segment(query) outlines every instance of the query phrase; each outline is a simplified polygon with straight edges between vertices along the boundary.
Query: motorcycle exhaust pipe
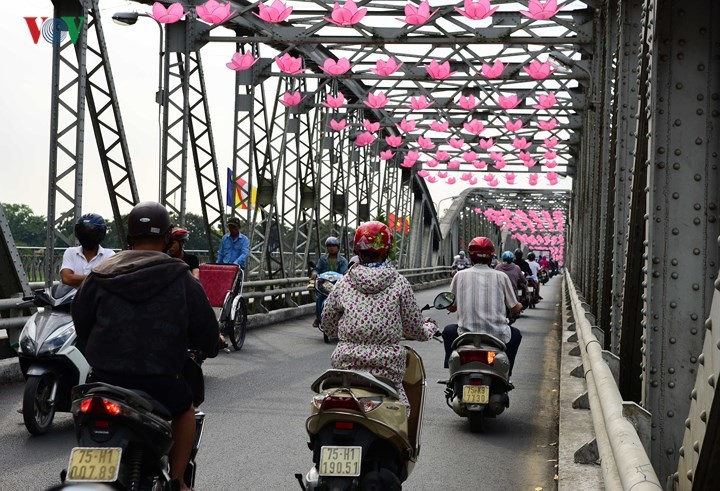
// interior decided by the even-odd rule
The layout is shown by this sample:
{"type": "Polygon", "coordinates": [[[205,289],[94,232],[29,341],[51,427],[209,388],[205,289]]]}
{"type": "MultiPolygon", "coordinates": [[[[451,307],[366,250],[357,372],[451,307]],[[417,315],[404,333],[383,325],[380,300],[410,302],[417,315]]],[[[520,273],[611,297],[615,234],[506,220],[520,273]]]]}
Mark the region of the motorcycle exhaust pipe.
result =
{"type": "Polygon", "coordinates": [[[488,405],[488,409],[491,413],[495,415],[499,415],[504,411],[505,407],[509,406],[509,400],[506,393],[502,394],[495,394],[491,395],[488,405]]]}

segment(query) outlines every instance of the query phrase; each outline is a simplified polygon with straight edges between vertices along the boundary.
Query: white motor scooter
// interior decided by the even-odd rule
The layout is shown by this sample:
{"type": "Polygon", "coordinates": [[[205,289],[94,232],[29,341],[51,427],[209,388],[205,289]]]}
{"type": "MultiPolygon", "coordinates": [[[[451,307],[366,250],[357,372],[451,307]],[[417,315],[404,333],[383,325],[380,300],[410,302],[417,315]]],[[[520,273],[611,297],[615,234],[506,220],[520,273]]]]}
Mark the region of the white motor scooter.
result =
{"type": "Polygon", "coordinates": [[[22,409],[25,426],[31,434],[38,435],[47,432],[51,425],[56,411],[67,412],[71,410],[71,391],[74,386],[85,383],[90,367],[84,356],[76,346],[76,333],[70,312],[70,308],[76,292],[75,288],[62,284],[56,284],[50,288],[35,291],[32,297],[27,297],[22,300],[33,302],[40,309],[28,319],[19,337],[19,365],[26,380],[22,409]]]}

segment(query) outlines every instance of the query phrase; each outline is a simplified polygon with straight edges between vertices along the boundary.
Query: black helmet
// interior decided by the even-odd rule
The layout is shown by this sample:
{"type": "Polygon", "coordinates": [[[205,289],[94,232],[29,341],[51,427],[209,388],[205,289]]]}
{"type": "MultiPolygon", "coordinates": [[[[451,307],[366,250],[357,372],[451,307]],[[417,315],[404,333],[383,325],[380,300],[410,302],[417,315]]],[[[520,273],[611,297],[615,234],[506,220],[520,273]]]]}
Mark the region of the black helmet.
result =
{"type": "Polygon", "coordinates": [[[331,236],[326,239],[325,243],[325,247],[331,246],[335,246],[340,247],[340,241],[337,237],[331,236]]]}
{"type": "Polygon", "coordinates": [[[93,213],[89,213],[82,216],[77,222],[74,228],[74,234],[84,249],[93,249],[99,245],[106,236],[107,228],[106,223],[102,216],[93,213]]]}
{"type": "Polygon", "coordinates": [[[167,211],[163,206],[156,202],[152,202],[148,201],[137,204],[131,211],[128,217],[128,237],[159,237],[166,236],[172,225],[167,211]]]}

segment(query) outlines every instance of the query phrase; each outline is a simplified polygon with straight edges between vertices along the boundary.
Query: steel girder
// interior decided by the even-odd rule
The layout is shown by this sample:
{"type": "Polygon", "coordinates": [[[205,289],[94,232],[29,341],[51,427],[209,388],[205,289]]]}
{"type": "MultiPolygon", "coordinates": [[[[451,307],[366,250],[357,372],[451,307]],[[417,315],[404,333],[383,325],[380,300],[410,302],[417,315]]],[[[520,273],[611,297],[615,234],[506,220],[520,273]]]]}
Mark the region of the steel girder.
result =
{"type": "Polygon", "coordinates": [[[48,218],[47,248],[45,266],[46,283],[53,281],[56,273],[52,261],[56,237],[71,246],[74,241],[62,233],[59,228],[68,222],[77,220],[82,212],[82,195],[84,159],[84,126],[86,103],[93,127],[115,223],[115,232],[122,241],[125,236],[120,204],[134,205],[139,199],[105,42],[97,0],[54,0],[54,17],[84,17],[75,45],[71,40],[62,43],[59,38],[53,47],[50,154],[49,161],[48,218]]]}

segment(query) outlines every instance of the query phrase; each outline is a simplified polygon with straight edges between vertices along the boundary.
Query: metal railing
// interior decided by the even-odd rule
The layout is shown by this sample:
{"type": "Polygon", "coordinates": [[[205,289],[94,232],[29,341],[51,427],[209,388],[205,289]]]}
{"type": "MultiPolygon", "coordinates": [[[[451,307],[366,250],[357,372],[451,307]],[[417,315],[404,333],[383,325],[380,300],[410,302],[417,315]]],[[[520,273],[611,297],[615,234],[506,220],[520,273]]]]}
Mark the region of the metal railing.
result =
{"type": "Polygon", "coordinates": [[[624,416],[624,404],[614,377],[608,365],[604,359],[602,346],[594,334],[592,327],[586,316],[586,312],[576,290],[569,272],[565,271],[565,279],[570,300],[587,388],[587,397],[590,407],[598,452],[600,457],[605,489],[612,490],[657,490],[662,488],[634,425],[624,416]]]}

